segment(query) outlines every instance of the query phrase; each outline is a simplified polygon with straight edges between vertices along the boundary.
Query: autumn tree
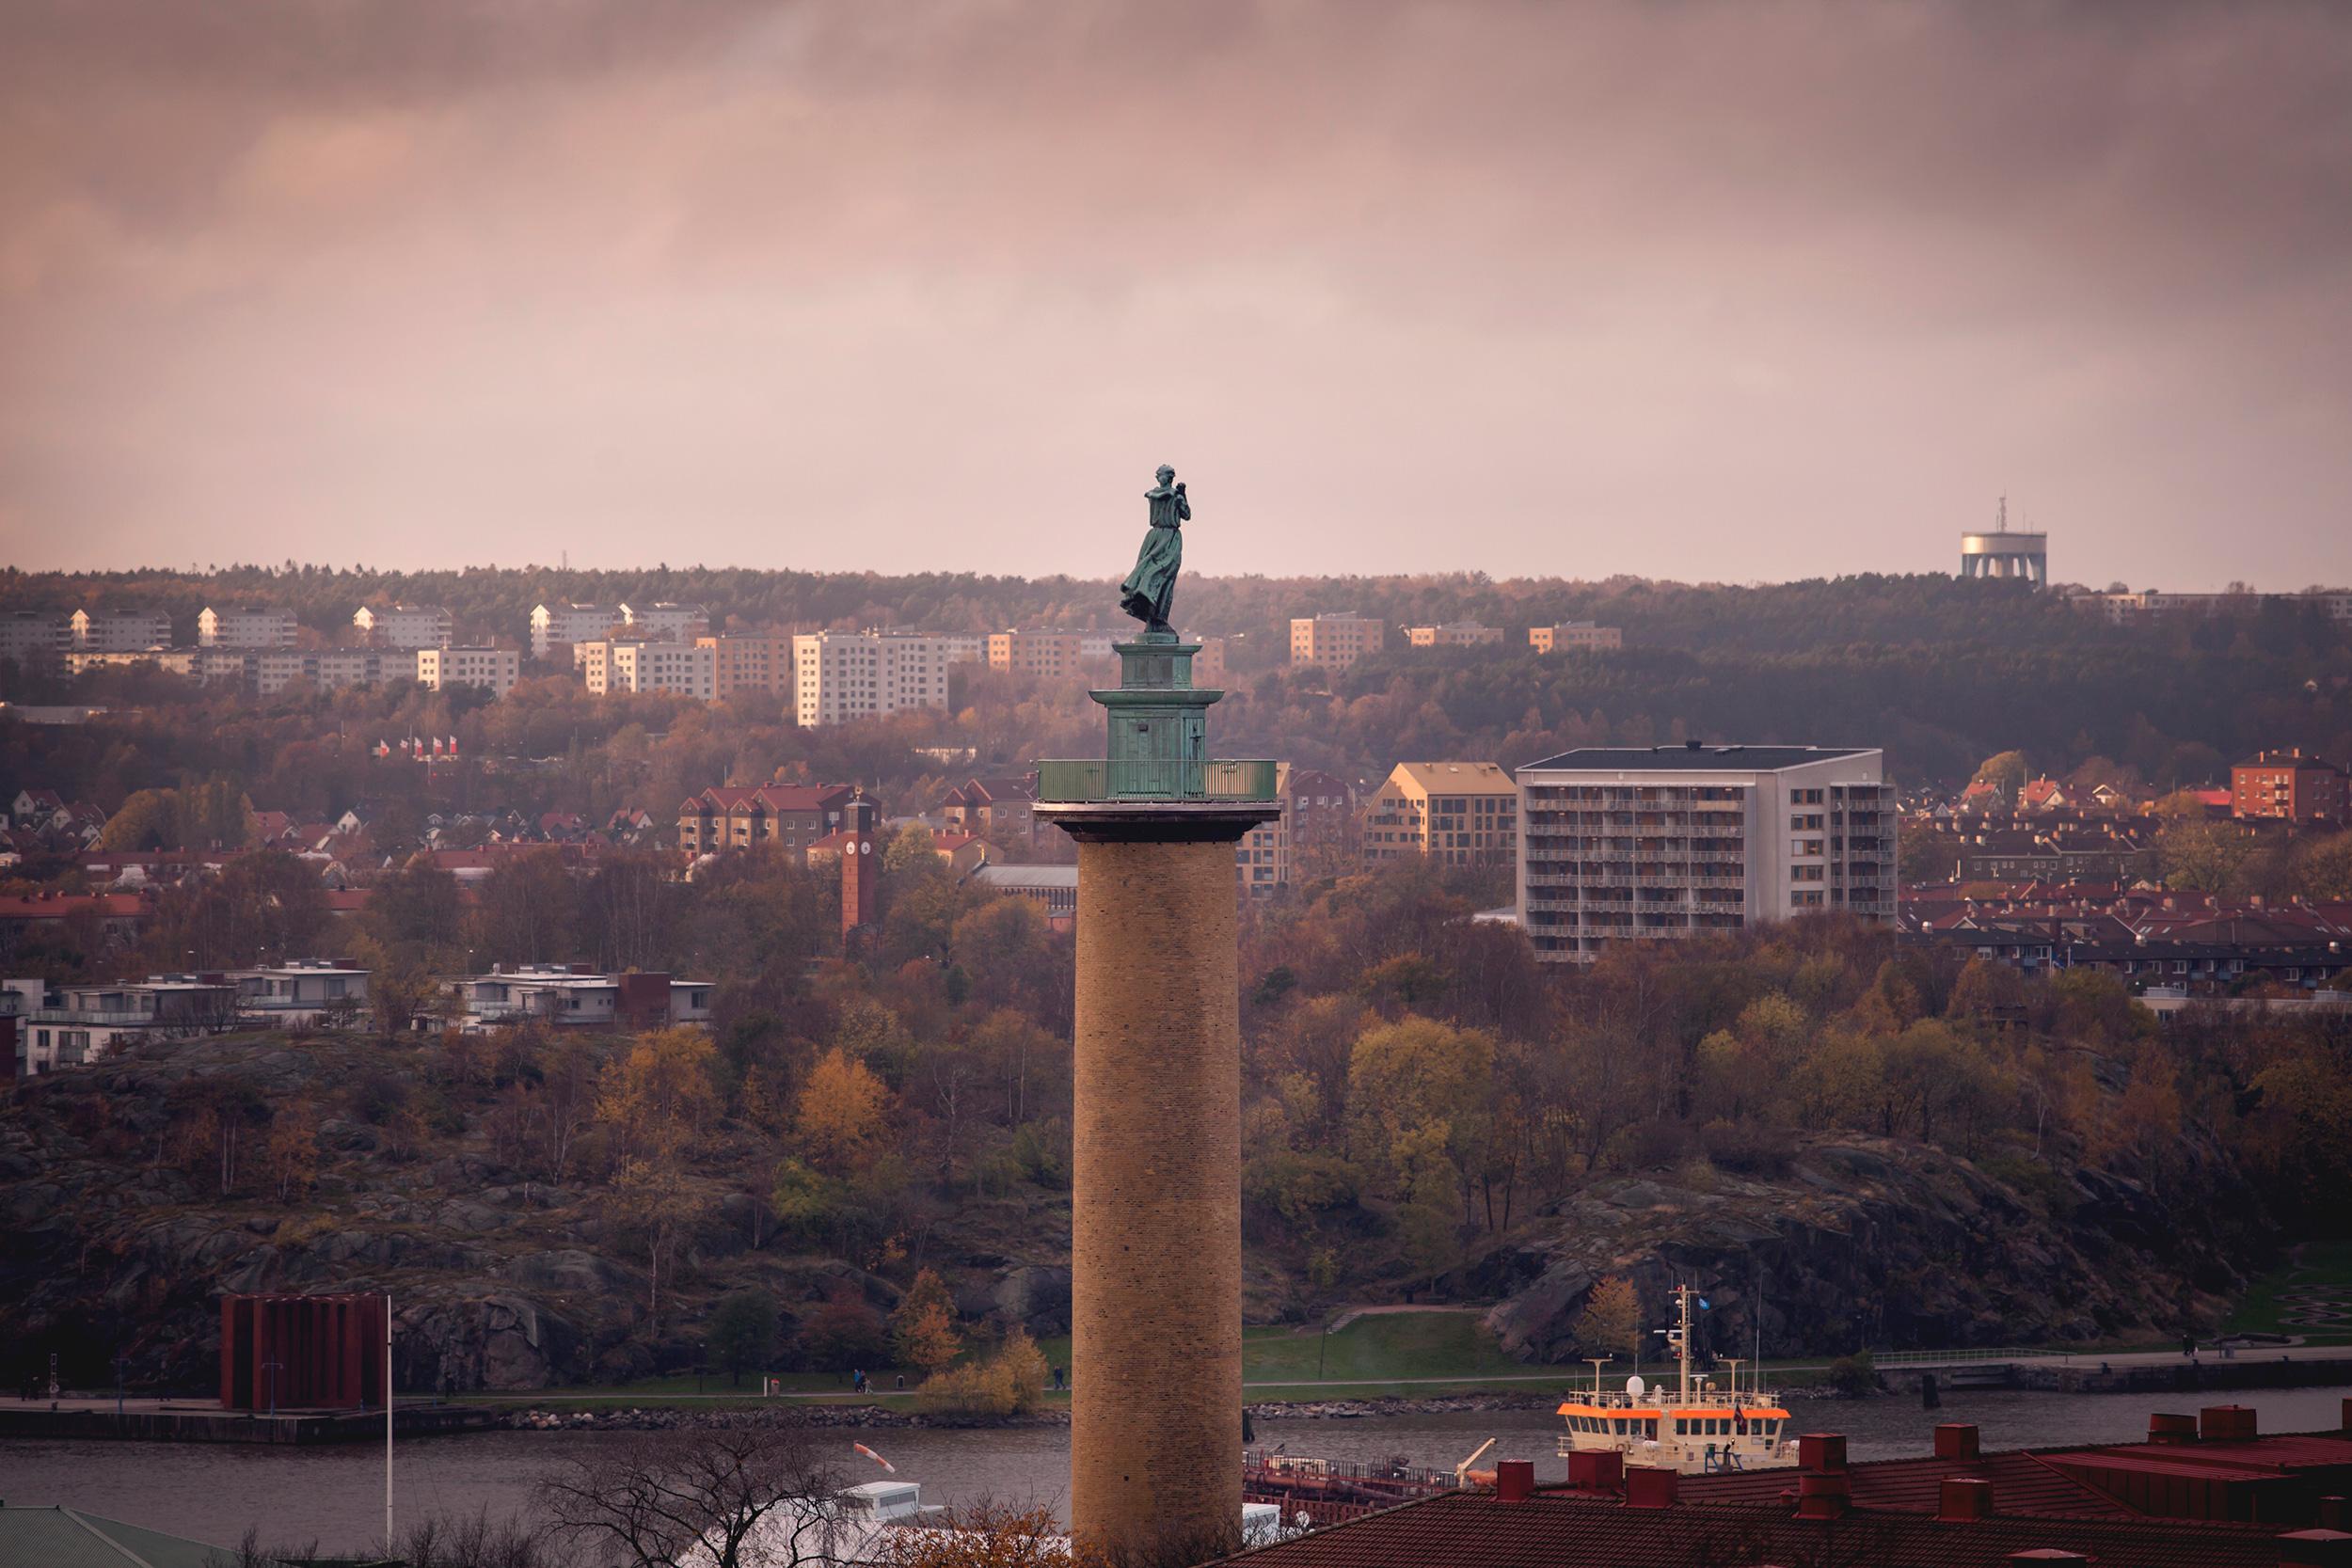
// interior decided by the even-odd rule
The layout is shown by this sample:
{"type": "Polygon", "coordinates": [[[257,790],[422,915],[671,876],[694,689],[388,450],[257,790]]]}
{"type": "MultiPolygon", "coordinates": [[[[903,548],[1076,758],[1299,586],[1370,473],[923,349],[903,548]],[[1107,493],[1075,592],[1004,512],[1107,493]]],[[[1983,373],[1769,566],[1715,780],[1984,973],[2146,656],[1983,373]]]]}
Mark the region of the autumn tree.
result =
{"type": "Polygon", "coordinates": [[[962,1349],[956,1328],[953,1299],[937,1273],[927,1268],[920,1270],[889,1320],[892,1349],[898,1364],[935,1373],[953,1364],[962,1349]]]}
{"type": "Polygon", "coordinates": [[[1624,1276],[1606,1276],[1592,1288],[1576,1325],[1576,1338],[1584,1349],[1597,1354],[1632,1356],[1638,1361],[1641,1339],[1641,1309],[1638,1292],[1632,1281],[1624,1276]]]}
{"type": "Polygon", "coordinates": [[[307,1101],[298,1101],[278,1110],[272,1118],[265,1144],[265,1172],[280,1204],[307,1197],[318,1177],[320,1155],[317,1139],[318,1118],[315,1108],[307,1101]]]}
{"type": "Polygon", "coordinates": [[[840,1173],[862,1167],[877,1150],[884,1132],[889,1090],[874,1073],[837,1045],[825,1052],[813,1066],[796,1100],[794,1134],[810,1162],[822,1169],[840,1173]]]}
{"type": "Polygon", "coordinates": [[[689,1026],[676,1026],[639,1035],[627,1053],[608,1062],[597,1082],[596,1120],[613,1128],[625,1148],[667,1158],[694,1139],[719,1116],[721,1101],[712,1074],[718,1053],[707,1032],[689,1026]]]}

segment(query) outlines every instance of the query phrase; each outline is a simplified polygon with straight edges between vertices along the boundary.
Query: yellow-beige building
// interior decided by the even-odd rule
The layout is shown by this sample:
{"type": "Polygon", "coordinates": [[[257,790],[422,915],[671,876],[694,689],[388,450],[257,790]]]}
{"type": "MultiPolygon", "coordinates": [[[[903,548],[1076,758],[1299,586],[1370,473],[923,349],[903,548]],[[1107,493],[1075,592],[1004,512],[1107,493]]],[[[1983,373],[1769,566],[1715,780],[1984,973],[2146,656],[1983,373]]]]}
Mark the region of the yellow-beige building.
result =
{"type": "Polygon", "coordinates": [[[1363,836],[1365,860],[1375,864],[1411,855],[1427,855],[1448,864],[1497,864],[1516,863],[1518,827],[1518,791],[1510,774],[1492,762],[1444,761],[1398,764],[1368,807],[1363,836]]]}
{"type": "Polygon", "coordinates": [[[786,633],[705,635],[693,639],[696,646],[712,650],[715,700],[723,701],[739,690],[755,689],[769,691],[789,701],[795,697],[793,635],[786,633]]]}
{"type": "Polygon", "coordinates": [[[1475,646],[1500,645],[1505,637],[1502,628],[1487,626],[1473,621],[1434,626],[1406,627],[1406,636],[1409,645],[1417,647],[1475,646]]]}
{"type": "Polygon", "coordinates": [[[1528,635],[1530,646],[1537,654],[1570,651],[1598,651],[1623,648],[1622,628],[1598,626],[1590,622],[1573,622],[1550,626],[1530,627],[1528,635]]]}
{"type": "Polygon", "coordinates": [[[1334,673],[1347,669],[1360,657],[1378,653],[1384,644],[1385,622],[1346,612],[1292,619],[1291,626],[1291,663],[1295,666],[1316,665],[1334,673]]]}

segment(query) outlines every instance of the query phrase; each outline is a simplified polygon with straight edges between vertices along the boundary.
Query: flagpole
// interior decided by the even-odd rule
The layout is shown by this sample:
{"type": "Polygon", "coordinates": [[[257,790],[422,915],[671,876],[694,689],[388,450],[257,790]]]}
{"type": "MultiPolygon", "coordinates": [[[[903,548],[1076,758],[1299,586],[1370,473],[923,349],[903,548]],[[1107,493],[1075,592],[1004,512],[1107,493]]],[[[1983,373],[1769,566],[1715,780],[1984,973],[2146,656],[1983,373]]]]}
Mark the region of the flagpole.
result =
{"type": "Polygon", "coordinates": [[[385,1554],[389,1558],[393,1550],[393,1390],[392,1350],[392,1296],[387,1291],[384,1352],[385,1452],[385,1554]]]}

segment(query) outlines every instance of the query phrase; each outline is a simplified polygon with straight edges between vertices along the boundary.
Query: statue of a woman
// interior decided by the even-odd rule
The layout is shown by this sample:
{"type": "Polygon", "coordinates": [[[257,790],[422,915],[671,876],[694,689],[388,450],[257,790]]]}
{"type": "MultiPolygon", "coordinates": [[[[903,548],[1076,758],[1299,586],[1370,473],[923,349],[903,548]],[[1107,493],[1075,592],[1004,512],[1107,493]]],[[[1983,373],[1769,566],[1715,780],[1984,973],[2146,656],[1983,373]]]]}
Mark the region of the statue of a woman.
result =
{"type": "Polygon", "coordinates": [[[1181,524],[1192,516],[1184,483],[1174,482],[1174,468],[1164,465],[1157,469],[1157,484],[1146,493],[1151,525],[1133,571],[1120,586],[1121,610],[1145,624],[1145,633],[1173,633],[1168,619],[1182,559],[1181,524]]]}

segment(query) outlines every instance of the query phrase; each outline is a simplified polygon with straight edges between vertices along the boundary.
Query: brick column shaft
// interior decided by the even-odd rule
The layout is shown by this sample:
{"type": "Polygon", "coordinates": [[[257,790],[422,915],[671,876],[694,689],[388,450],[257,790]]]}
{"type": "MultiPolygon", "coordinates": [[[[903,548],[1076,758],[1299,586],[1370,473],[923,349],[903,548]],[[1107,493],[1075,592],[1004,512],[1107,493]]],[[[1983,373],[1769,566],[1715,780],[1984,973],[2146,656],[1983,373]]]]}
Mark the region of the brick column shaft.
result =
{"type": "Polygon", "coordinates": [[[1214,1542],[1239,1529],[1242,1381],[1237,918],[1232,831],[1193,842],[1080,842],[1074,1070],[1072,1523],[1076,1535],[1101,1543],[1214,1542]]]}

